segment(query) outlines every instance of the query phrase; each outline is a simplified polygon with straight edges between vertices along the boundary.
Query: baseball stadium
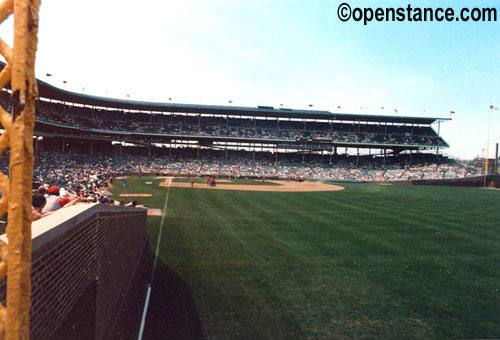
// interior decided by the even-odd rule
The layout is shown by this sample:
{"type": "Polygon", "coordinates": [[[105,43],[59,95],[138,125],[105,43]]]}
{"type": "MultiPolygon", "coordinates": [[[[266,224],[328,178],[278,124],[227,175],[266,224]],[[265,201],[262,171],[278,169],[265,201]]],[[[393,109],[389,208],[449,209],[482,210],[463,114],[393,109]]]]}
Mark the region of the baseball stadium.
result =
{"type": "Polygon", "coordinates": [[[25,19],[15,27],[14,48],[0,40],[0,52],[6,61],[0,63],[0,122],[2,126],[0,169],[2,232],[0,239],[0,337],[5,338],[61,339],[294,338],[345,339],[369,338],[497,338],[500,334],[499,312],[500,210],[498,155],[473,163],[446,156],[450,145],[441,134],[452,118],[337,112],[281,106],[252,106],[193,104],[122,99],[66,90],[34,76],[38,1],[12,0],[0,4],[0,18],[12,13],[25,19]]]}

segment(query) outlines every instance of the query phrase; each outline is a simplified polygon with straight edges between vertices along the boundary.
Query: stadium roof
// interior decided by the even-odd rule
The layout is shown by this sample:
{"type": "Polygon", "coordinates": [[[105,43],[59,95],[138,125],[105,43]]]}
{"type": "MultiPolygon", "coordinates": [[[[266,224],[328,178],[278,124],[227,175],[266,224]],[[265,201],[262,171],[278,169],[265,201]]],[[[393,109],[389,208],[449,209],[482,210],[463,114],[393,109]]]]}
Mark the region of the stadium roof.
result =
{"type": "MultiPolygon", "coordinates": [[[[301,110],[285,108],[274,108],[269,106],[247,107],[212,105],[186,104],[170,103],[162,103],[116,99],[97,96],[73,92],[58,88],[43,81],[37,79],[40,97],[66,102],[120,109],[165,112],[192,113],[217,114],[226,114],[240,116],[271,117],[280,117],[306,119],[318,119],[371,122],[381,122],[405,124],[431,124],[437,121],[446,121],[450,118],[394,116],[383,115],[361,114],[333,113],[329,111],[313,110],[301,110]]],[[[5,64],[0,62],[0,68],[3,68],[5,64]]]]}

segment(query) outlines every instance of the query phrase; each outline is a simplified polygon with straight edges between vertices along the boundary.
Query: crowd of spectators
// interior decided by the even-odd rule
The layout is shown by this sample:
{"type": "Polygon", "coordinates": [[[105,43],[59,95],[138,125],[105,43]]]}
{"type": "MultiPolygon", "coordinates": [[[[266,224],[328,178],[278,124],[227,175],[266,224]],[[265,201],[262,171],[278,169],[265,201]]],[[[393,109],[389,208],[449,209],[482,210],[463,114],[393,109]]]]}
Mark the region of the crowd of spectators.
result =
{"type": "Polygon", "coordinates": [[[44,152],[36,157],[33,178],[33,221],[44,217],[59,209],[71,206],[77,203],[98,203],[125,206],[137,206],[137,201],[127,202],[114,200],[107,189],[112,183],[117,172],[113,165],[113,160],[106,157],[91,157],[87,155],[75,154],[65,154],[54,152],[44,152]]]}
{"type": "Polygon", "coordinates": [[[147,174],[188,176],[250,177],[272,177],[284,179],[288,177],[299,177],[318,180],[388,181],[423,179],[461,178],[478,175],[476,169],[460,162],[450,161],[437,164],[430,162],[419,163],[418,160],[412,164],[396,159],[388,158],[384,165],[381,160],[376,161],[368,157],[358,159],[354,156],[336,158],[332,164],[328,164],[328,157],[310,159],[305,163],[287,160],[272,162],[272,155],[267,159],[253,160],[246,157],[233,157],[239,153],[234,152],[229,160],[212,157],[202,157],[198,159],[180,154],[170,159],[165,156],[142,156],[131,154],[113,155],[97,153],[92,156],[72,153],[43,152],[37,158],[34,174],[35,181],[50,185],[63,186],[84,196],[97,200],[108,183],[113,177],[123,174],[147,174]]]}
{"type": "Polygon", "coordinates": [[[435,132],[430,126],[424,126],[373,124],[367,124],[344,122],[328,122],[266,119],[240,118],[233,117],[169,114],[170,115],[156,114],[133,113],[116,110],[105,110],[68,106],[54,103],[38,102],[36,118],[38,122],[105,131],[142,133],[181,136],[198,136],[229,137],[262,140],[273,140],[301,142],[361,144],[380,144],[385,145],[398,144],[402,145],[443,146],[447,145],[435,132]]]}

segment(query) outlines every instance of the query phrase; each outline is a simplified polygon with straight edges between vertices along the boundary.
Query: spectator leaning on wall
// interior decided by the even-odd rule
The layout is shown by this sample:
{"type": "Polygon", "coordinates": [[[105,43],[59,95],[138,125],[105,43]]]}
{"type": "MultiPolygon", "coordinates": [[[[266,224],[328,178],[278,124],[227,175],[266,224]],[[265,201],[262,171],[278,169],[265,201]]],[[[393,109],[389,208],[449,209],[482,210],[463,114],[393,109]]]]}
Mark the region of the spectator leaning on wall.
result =
{"type": "Polygon", "coordinates": [[[45,207],[46,203],[46,198],[42,195],[38,193],[37,193],[32,196],[32,220],[35,221],[50,214],[50,212],[48,213],[42,213],[42,209],[45,207]]]}
{"type": "Polygon", "coordinates": [[[61,198],[59,195],[59,188],[56,186],[50,186],[48,190],[48,195],[46,204],[44,208],[43,209],[43,213],[52,212],[57,210],[61,208],[59,201],[61,198]]]}

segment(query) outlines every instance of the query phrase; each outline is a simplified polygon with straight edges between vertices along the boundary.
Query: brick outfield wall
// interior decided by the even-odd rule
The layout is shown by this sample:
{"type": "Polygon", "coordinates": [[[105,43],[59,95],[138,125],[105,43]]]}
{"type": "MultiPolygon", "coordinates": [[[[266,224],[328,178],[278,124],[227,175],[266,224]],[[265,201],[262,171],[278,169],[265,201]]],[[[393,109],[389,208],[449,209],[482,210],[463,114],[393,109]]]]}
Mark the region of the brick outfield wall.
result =
{"type": "MultiPolygon", "coordinates": [[[[475,176],[477,177],[472,177],[452,179],[438,179],[416,180],[401,181],[383,182],[377,182],[380,183],[388,183],[396,185],[420,185],[443,186],[468,187],[484,187],[484,176],[475,176]]],[[[500,176],[496,175],[488,175],[487,180],[487,185],[490,187],[500,188],[500,176]]]]}
{"type": "MultiPolygon", "coordinates": [[[[142,209],[94,204],[85,204],[70,207],[59,211],[32,224],[32,304],[30,320],[30,333],[32,339],[50,339],[69,317],[79,299],[89,287],[95,287],[95,301],[92,302],[95,309],[95,316],[90,319],[95,320],[92,331],[95,339],[101,339],[110,335],[110,327],[114,326],[127,283],[133,274],[139,257],[147,241],[146,224],[146,210],[142,209]]],[[[0,300],[5,304],[5,278],[0,284],[0,300]]],[[[1,238],[6,242],[6,237],[2,234],[1,238]]]]}

